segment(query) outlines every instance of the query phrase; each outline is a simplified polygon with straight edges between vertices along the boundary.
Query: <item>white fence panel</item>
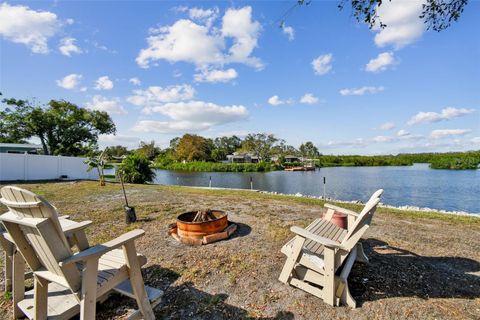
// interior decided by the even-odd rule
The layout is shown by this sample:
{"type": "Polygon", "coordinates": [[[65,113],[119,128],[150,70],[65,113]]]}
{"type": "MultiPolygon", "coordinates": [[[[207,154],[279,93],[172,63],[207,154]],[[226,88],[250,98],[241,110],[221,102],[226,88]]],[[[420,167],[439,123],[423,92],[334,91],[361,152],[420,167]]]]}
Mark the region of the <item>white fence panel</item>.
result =
{"type": "Polygon", "coordinates": [[[52,156],[24,154],[16,154],[0,153],[0,181],[29,180],[49,180],[58,179],[62,176],[66,176],[66,179],[72,180],[81,179],[89,179],[94,180],[98,179],[98,175],[95,169],[87,173],[88,166],[82,162],[87,158],[74,157],[52,156]]]}

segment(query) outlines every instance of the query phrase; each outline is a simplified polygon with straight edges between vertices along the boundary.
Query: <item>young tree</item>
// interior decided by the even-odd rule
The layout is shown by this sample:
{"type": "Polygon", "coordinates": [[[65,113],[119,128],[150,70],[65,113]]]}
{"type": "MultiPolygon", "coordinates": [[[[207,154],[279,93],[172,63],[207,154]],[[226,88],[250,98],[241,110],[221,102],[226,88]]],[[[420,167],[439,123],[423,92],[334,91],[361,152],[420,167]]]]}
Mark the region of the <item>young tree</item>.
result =
{"type": "Polygon", "coordinates": [[[74,104],[64,100],[51,100],[47,107],[33,106],[28,100],[4,99],[3,101],[7,106],[4,111],[0,112],[0,140],[14,142],[20,142],[36,136],[41,142],[44,154],[49,155],[84,155],[97,148],[98,135],[103,134],[111,134],[116,132],[115,125],[109,115],[105,112],[81,108],[74,104]]]}
{"type": "Polygon", "coordinates": [[[127,156],[122,162],[118,170],[118,172],[126,182],[133,183],[142,184],[146,182],[152,182],[156,175],[154,170],[152,169],[151,164],[148,158],[142,154],[134,152],[127,156]]]}

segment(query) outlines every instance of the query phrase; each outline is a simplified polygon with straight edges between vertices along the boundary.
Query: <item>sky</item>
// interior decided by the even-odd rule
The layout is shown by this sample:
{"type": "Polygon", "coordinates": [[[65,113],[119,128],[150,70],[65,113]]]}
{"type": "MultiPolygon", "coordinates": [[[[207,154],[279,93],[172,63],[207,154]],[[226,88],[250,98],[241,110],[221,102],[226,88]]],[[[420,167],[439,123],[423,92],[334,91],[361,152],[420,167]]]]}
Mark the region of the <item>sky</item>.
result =
{"type": "Polygon", "coordinates": [[[311,140],[323,154],[394,154],[406,152],[480,150],[480,24],[477,18],[480,2],[471,0],[458,22],[443,32],[428,31],[420,18],[422,0],[394,0],[379,7],[380,20],[388,27],[369,29],[366,24],[357,22],[347,6],[342,12],[338,8],[339,1],[313,1],[307,6],[300,6],[283,16],[297,1],[213,1],[44,1],[0,2],[0,90],[4,96],[46,103],[52,99],[65,99],[81,107],[108,112],[116,124],[118,134],[101,136],[99,142],[102,147],[121,144],[133,149],[142,141],[154,140],[159,147],[167,147],[171,139],[189,132],[209,137],[265,132],[273,134],[296,147],[311,140]]]}

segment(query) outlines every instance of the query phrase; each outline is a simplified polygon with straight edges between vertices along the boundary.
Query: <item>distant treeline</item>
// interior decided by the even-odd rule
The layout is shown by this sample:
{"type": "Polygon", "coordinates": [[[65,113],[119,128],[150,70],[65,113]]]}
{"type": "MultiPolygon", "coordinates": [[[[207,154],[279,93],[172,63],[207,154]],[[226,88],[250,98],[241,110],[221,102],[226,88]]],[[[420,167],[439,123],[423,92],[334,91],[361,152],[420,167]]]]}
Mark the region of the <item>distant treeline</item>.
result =
{"type": "Polygon", "coordinates": [[[258,172],[278,170],[291,166],[300,166],[306,164],[314,164],[319,167],[352,166],[407,166],[416,163],[429,163],[432,169],[476,169],[480,163],[480,151],[440,153],[417,153],[393,155],[362,156],[358,155],[323,155],[313,143],[309,141],[301,144],[298,149],[293,146],[286,144],[284,140],[271,135],[263,134],[250,134],[242,139],[236,136],[226,137],[220,137],[213,139],[203,137],[196,135],[186,134],[171,140],[169,147],[161,149],[156,146],[154,141],[148,143],[142,142],[137,150],[128,150],[123,146],[110,147],[103,152],[106,159],[119,159],[128,154],[135,153],[147,158],[156,168],[169,170],[192,171],[244,172],[258,172]],[[227,156],[236,152],[242,154],[246,153],[257,157],[259,163],[227,163],[227,156]],[[290,160],[292,156],[305,161],[293,163],[286,161],[287,156],[290,160]]]}
{"type": "Polygon", "coordinates": [[[480,151],[470,151],[467,152],[433,153],[419,153],[392,155],[366,156],[352,155],[344,156],[322,155],[315,161],[315,164],[321,167],[344,166],[404,166],[411,165],[414,163],[429,163],[432,169],[452,169],[456,170],[463,169],[477,169],[480,163],[480,151]]]}

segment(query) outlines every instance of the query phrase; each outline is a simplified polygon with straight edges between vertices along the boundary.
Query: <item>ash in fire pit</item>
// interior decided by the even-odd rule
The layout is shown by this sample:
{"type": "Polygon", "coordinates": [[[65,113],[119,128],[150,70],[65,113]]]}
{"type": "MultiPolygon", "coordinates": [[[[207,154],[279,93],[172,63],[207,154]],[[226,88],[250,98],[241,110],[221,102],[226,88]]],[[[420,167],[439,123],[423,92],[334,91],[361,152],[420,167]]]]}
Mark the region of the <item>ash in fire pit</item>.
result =
{"type": "Polygon", "coordinates": [[[193,211],[184,213],[178,216],[175,224],[170,225],[169,234],[179,241],[186,244],[193,245],[197,245],[206,244],[225,239],[229,237],[236,229],[236,225],[228,221],[228,216],[225,212],[218,210],[208,210],[193,211]]]}

